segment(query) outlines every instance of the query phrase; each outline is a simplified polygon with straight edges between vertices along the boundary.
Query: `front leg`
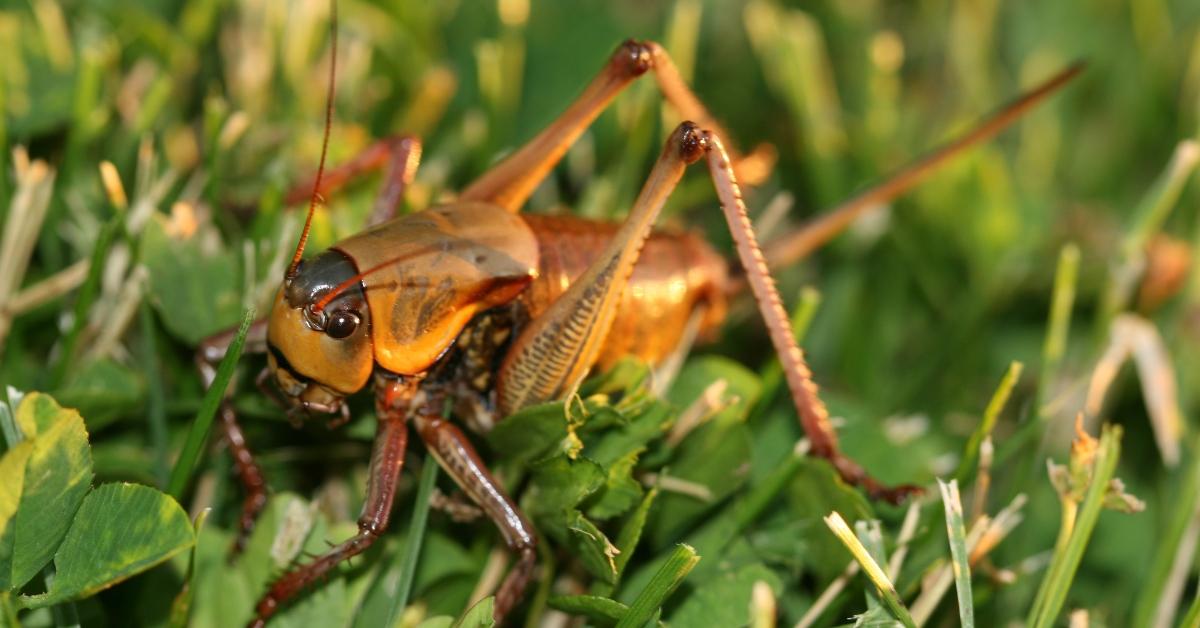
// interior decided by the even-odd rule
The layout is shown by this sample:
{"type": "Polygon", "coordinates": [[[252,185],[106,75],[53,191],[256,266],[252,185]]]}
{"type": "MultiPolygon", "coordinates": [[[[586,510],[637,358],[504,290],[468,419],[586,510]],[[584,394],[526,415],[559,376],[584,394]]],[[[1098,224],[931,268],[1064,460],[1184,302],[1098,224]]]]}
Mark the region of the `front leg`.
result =
{"type": "Polygon", "coordinates": [[[285,196],[285,204],[294,205],[307,201],[315,189],[320,197],[325,198],[352,181],[369,173],[386,167],[383,184],[376,198],[367,226],[377,225],[394,217],[402,201],[406,187],[414,180],[422,152],[421,142],[417,137],[408,135],[395,135],[370,145],[345,163],[324,171],[317,189],[315,176],[292,187],[285,196]]]}
{"type": "Polygon", "coordinates": [[[517,561],[497,591],[494,612],[495,622],[500,623],[523,597],[524,592],[532,578],[536,564],[536,538],[531,527],[518,508],[494,479],[463,432],[454,425],[433,413],[422,413],[415,417],[416,427],[428,450],[468,496],[483,510],[499,529],[506,544],[517,556],[517,561]]]}
{"type": "Polygon", "coordinates": [[[248,624],[253,628],[262,628],[278,609],[324,576],[340,563],[368,549],[388,527],[399,477],[402,469],[408,434],[406,422],[415,389],[411,382],[392,380],[378,387],[376,406],[379,422],[369,468],[367,495],[358,523],[358,534],[307,564],[287,573],[276,581],[256,606],[257,617],[248,624]]]}

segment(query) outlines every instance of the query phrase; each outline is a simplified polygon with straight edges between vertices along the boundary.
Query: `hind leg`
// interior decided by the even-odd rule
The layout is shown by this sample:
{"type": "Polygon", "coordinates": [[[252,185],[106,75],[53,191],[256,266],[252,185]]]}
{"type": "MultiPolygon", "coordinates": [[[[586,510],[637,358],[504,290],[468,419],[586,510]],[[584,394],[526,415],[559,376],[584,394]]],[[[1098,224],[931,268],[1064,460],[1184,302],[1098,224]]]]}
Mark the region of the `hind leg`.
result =
{"type": "MultiPolygon", "coordinates": [[[[629,40],[618,47],[602,70],[563,114],[541,132],[469,185],[461,194],[462,200],[476,200],[494,203],[515,212],[519,210],[537,186],[563,157],[568,149],[619,93],[641,75],[651,71],[663,96],[682,118],[694,120],[706,128],[720,130],[720,126],[682,79],[666,51],[658,43],[629,40]]],[[[746,158],[735,156],[736,166],[745,180],[762,180],[773,161],[773,149],[765,145],[746,158]]]]}

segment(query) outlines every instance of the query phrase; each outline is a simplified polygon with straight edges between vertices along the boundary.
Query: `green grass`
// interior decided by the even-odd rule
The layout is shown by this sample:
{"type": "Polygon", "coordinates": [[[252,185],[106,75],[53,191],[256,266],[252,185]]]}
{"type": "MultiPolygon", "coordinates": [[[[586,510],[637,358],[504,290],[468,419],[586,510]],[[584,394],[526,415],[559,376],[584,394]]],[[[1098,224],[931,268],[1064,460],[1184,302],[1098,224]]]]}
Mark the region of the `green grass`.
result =
{"type": "MultiPolygon", "coordinates": [[[[1015,94],[1081,58],[1089,64],[1083,75],[990,144],[972,151],[890,206],[874,211],[813,257],[774,271],[846,450],[884,482],[926,486],[905,551],[896,551],[906,509],[873,502],[837,481],[826,464],[798,454],[801,435],[763,328],[745,302],[735,302],[720,336],[699,344],[661,400],[642,365],[628,364],[589,380],[575,404],[531,409],[475,441],[539,533],[539,575],[512,625],[534,626],[553,608],[588,617],[592,624],[748,625],[772,598],[776,625],[794,625],[854,559],[822,521],[834,511],[866,534],[869,555],[903,557],[887,574],[896,597],[880,600],[868,574],[858,573],[818,611],[814,626],[891,619],[893,601],[918,624],[952,625],[973,613],[979,625],[1061,625],[1074,608],[1107,625],[1168,625],[1199,616],[1195,547],[1200,395],[1200,200],[1194,141],[1200,140],[1200,4],[1187,0],[1132,0],[1126,3],[821,2],[668,0],[661,2],[342,2],[331,163],[340,163],[379,137],[408,132],[422,137],[425,153],[405,208],[419,211],[463,187],[503,153],[550,122],[627,36],[659,39],[740,149],[771,143],[779,157],[771,178],[745,195],[767,243],[953,136],[1015,94]],[[1138,316],[1168,350],[1151,382],[1139,381],[1145,366],[1119,370],[1086,430],[1103,444],[1095,467],[1071,447],[1074,421],[1117,322],[1138,316]],[[1184,425],[1166,436],[1182,451],[1178,464],[1166,464],[1146,405],[1176,400],[1184,425]],[[957,478],[963,494],[948,534],[937,479],[957,478]],[[697,427],[671,431],[705,391],[722,393],[697,427]],[[1137,514],[1115,513],[1109,475],[1146,503],[1137,514]],[[954,578],[953,561],[969,563],[970,584],[954,578]],[[1046,461],[1064,465],[1052,483],[1046,461]]],[[[226,562],[242,499],[227,453],[192,436],[213,413],[192,359],[200,338],[237,325],[248,308],[267,311],[297,237],[300,216],[281,202],[286,188],[312,171],[320,151],[329,41],[326,1],[152,0],[145,2],[34,0],[0,10],[0,386],[47,393],[84,416],[97,484],[126,480],[171,490],[191,514],[212,509],[192,551],[73,605],[81,625],[165,624],[187,580],[191,626],[230,625],[247,619],[255,598],[290,561],[350,536],[362,502],[374,420],[370,394],[352,400],[353,422],[332,433],[318,419],[295,430],[252,383],[265,359],[242,355],[228,389],[274,494],[243,557],[226,562]]],[[[462,523],[415,500],[432,487],[405,473],[390,529],[380,543],[281,615],[293,624],[379,626],[398,614],[402,625],[479,624],[502,571],[493,552],[500,539],[486,519],[462,523]]],[[[627,210],[675,120],[645,79],[616,101],[533,197],[529,210],[618,218],[627,210]]],[[[663,224],[697,230],[730,256],[733,250],[703,168],[693,168],[664,210],[663,224]]],[[[331,198],[314,220],[313,253],[361,229],[379,182],[374,176],[331,198]]],[[[67,625],[62,609],[21,610],[16,601],[47,586],[39,577],[24,589],[0,592],[0,624],[67,625]]],[[[457,491],[443,474],[423,477],[449,495],[457,491]]],[[[0,429],[20,434],[0,403],[0,429]]],[[[409,457],[426,456],[413,437],[409,457]]]]}

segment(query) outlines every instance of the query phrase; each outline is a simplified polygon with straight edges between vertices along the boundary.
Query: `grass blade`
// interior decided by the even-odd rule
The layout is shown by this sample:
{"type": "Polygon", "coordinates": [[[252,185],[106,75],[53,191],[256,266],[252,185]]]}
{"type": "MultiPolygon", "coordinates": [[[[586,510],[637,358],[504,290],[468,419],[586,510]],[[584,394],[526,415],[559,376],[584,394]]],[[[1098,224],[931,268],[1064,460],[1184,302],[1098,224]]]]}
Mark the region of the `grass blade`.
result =
{"type": "Polygon", "coordinates": [[[1120,256],[1110,275],[1107,288],[1102,296],[1101,307],[1096,330],[1098,335],[1105,334],[1112,320],[1127,307],[1137,285],[1146,246],[1152,237],[1161,230],[1200,161],[1200,144],[1193,140],[1184,140],[1178,144],[1167,166],[1153,186],[1148,190],[1134,213],[1133,221],[1128,230],[1122,243],[1120,256]]]}
{"type": "MultiPolygon", "coordinates": [[[[1194,548],[1194,543],[1185,542],[1190,532],[1200,521],[1200,456],[1194,455],[1181,483],[1170,502],[1172,506],[1168,526],[1159,532],[1159,541],[1149,574],[1134,611],[1132,624],[1137,626],[1160,625],[1170,625],[1178,608],[1194,553],[1187,548],[1194,548]]],[[[1193,452],[1200,450],[1200,441],[1197,445],[1192,447],[1193,452]]]]}
{"type": "MultiPolygon", "coordinates": [[[[1032,419],[1044,419],[1051,414],[1045,402],[1052,383],[1056,380],[1059,367],[1064,355],[1076,293],[1080,255],[1080,248],[1072,242],[1062,246],[1057,263],[1050,311],[1042,351],[1042,360],[1032,419]]],[[[1040,433],[1045,424],[1039,420],[1027,420],[1006,442],[995,458],[995,464],[1001,464],[1011,456],[1021,451],[1040,433]]],[[[1015,485],[1024,485],[1024,477],[1015,485]]]]}
{"type": "Polygon", "coordinates": [[[179,502],[182,496],[188,484],[201,451],[206,441],[218,408],[224,398],[225,392],[244,347],[247,333],[256,316],[255,308],[251,307],[245,311],[238,332],[219,365],[213,384],[206,393],[199,409],[190,427],[181,453],[171,473],[167,492],[179,502]]]}
{"type": "Polygon", "coordinates": [[[908,628],[915,628],[916,624],[908,611],[903,604],[892,582],[849,527],[840,514],[835,511],[825,518],[825,522],[833,532],[843,543],[862,567],[867,576],[875,586],[881,600],[895,618],[908,628]]]}
{"type": "Polygon", "coordinates": [[[427,457],[423,467],[416,499],[404,549],[401,558],[401,569],[396,588],[392,596],[392,605],[387,626],[398,626],[400,617],[407,605],[415,577],[415,572],[422,545],[428,517],[430,500],[438,473],[438,465],[431,457],[427,457]]]}
{"type": "Polygon", "coordinates": [[[1120,440],[1122,431],[1119,426],[1106,425],[1102,431],[1091,483],[1075,520],[1071,534],[1063,547],[1057,549],[1040,587],[1037,598],[1043,602],[1032,607],[1028,623],[1032,628],[1047,628],[1053,625],[1065,601],[1067,594],[1105,501],[1105,495],[1114,476],[1120,452],[1120,440]]]}
{"type": "Polygon", "coordinates": [[[152,310],[148,301],[143,299],[139,309],[141,332],[143,343],[142,359],[147,385],[147,418],[150,444],[153,450],[153,464],[154,472],[160,486],[164,486],[168,482],[170,472],[165,400],[161,366],[158,354],[156,332],[152,310]]]}
{"type": "Polygon", "coordinates": [[[946,515],[946,526],[949,539],[958,599],[960,623],[964,628],[974,628],[974,610],[969,560],[966,545],[962,505],[957,482],[953,480],[948,484],[939,479],[938,484],[941,492],[946,515]]]}
{"type": "Polygon", "coordinates": [[[982,420],[969,439],[963,458],[955,475],[956,480],[965,481],[969,476],[976,465],[982,443],[992,432],[1000,414],[1006,406],[1013,390],[1019,379],[1023,369],[1023,363],[1013,360],[986,407],[982,420]]]}
{"type": "Polygon", "coordinates": [[[651,619],[667,598],[678,586],[699,561],[700,557],[691,546],[679,543],[667,560],[633,602],[629,610],[617,624],[617,628],[641,628],[651,619]]]}
{"type": "Polygon", "coordinates": [[[106,257],[124,226],[124,214],[116,214],[102,227],[93,250],[87,278],[81,288],[74,307],[72,325],[62,345],[62,350],[50,376],[49,389],[58,389],[65,379],[69,367],[74,364],[80,338],[87,321],[88,314],[98,294],[106,257]]]}
{"type": "Polygon", "coordinates": [[[571,614],[583,616],[602,624],[609,624],[617,622],[629,612],[629,607],[617,601],[604,597],[592,595],[569,595],[565,596],[556,596],[549,599],[549,607],[571,614]]]}
{"type": "Polygon", "coordinates": [[[1188,611],[1180,625],[1186,628],[1200,628],[1200,594],[1198,594],[1188,611]]]}
{"type": "Polygon", "coordinates": [[[1073,243],[1068,243],[1061,249],[1056,269],[1048,327],[1042,350],[1042,371],[1038,385],[1036,412],[1040,415],[1045,415],[1044,402],[1057,373],[1059,365],[1064,355],[1076,293],[1079,265],[1081,253],[1079,247],[1073,243]]]}

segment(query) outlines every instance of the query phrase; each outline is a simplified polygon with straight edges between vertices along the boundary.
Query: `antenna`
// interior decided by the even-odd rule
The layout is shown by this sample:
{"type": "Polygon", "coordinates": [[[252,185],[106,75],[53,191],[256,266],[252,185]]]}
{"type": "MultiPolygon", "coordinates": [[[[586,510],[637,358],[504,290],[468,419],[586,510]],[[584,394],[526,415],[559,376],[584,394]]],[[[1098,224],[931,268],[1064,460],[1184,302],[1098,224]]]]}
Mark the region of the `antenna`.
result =
{"type": "Polygon", "coordinates": [[[924,180],[952,158],[973,146],[990,140],[1036,105],[1061,88],[1083,70],[1086,64],[1079,61],[1007,104],[973,128],[902,168],[886,180],[866,190],[816,218],[793,233],[763,246],[763,253],[771,267],[783,267],[798,261],[844,230],[851,222],[869,208],[891,200],[924,180]]]}
{"type": "Polygon", "coordinates": [[[321,154],[312,194],[304,226],[294,255],[285,276],[285,281],[291,281],[295,276],[308,239],[316,206],[321,198],[320,190],[328,148],[332,118],[337,55],[337,5],[336,0],[331,0],[331,55],[328,87],[325,112],[325,123],[321,154]]]}
{"type": "Polygon", "coordinates": [[[424,254],[438,252],[449,252],[465,248],[464,243],[460,242],[453,242],[446,246],[434,245],[426,245],[400,254],[377,264],[341,282],[315,302],[312,308],[314,312],[322,312],[326,306],[352,286],[359,283],[365,278],[392,265],[424,254]]]}

